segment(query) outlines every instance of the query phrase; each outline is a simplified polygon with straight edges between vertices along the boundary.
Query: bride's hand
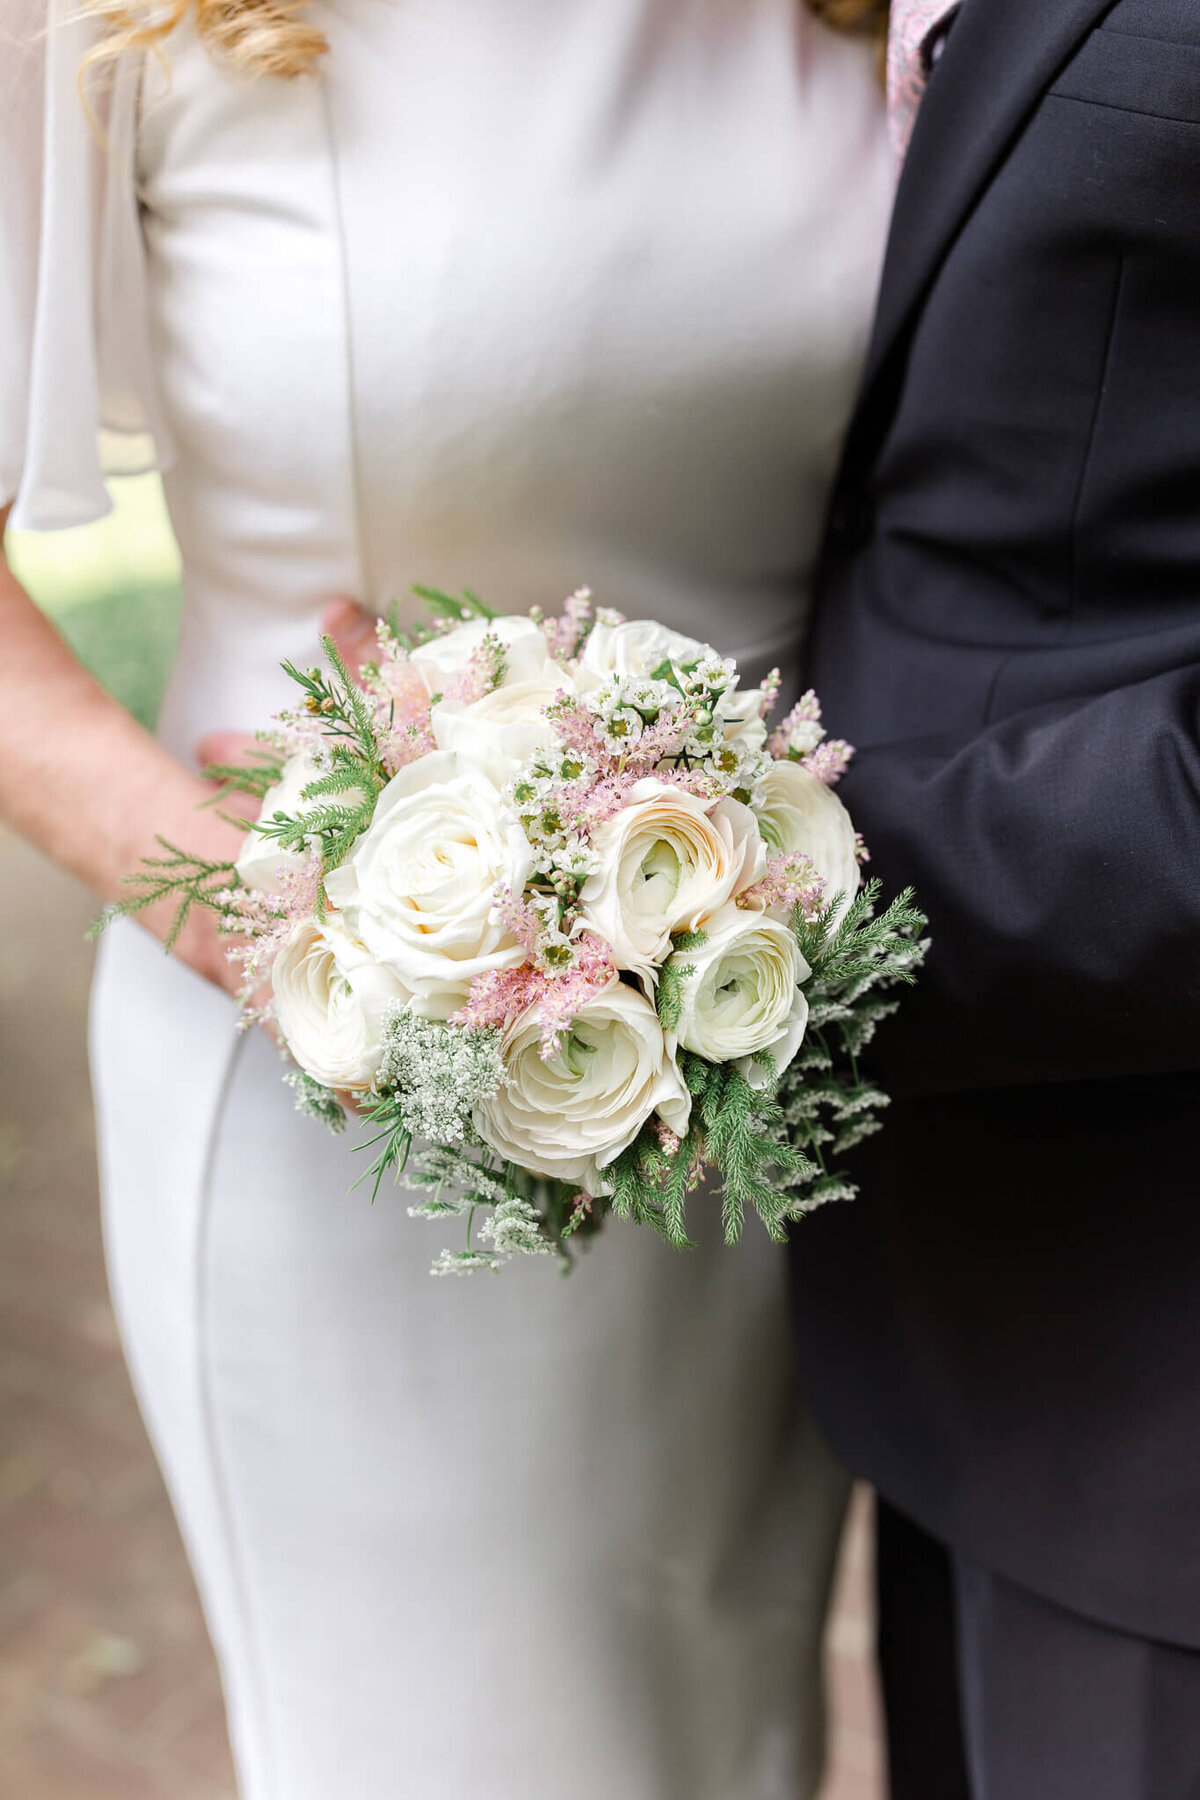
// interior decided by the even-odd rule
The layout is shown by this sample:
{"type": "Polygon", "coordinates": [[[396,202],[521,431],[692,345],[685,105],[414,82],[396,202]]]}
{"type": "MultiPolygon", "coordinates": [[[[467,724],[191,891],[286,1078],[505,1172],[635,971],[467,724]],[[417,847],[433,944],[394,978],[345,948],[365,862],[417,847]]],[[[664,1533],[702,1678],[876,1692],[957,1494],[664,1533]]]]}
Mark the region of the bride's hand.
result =
{"type": "MultiPolygon", "coordinates": [[[[234,816],[255,817],[257,804],[250,797],[233,794],[222,799],[220,809],[205,804],[220,790],[197,777],[191,784],[191,793],[176,800],[173,816],[155,815],[161,837],[186,849],[188,853],[215,864],[234,863],[244,844],[244,832],[229,819],[234,816]]],[[[243,985],[240,965],[229,960],[228,952],[233,940],[218,932],[216,918],[208,908],[193,904],[173,946],[173,954],[194,971],[232,995],[243,985]]],[[[140,922],[162,941],[171,932],[179,903],[170,898],[137,914],[140,922]]]]}
{"type": "MultiPolygon", "coordinates": [[[[254,818],[258,808],[250,797],[231,793],[222,800],[220,812],[203,804],[216,790],[198,778],[195,819],[179,826],[177,835],[164,828],[162,835],[215,862],[234,861],[245,839],[239,828],[221,817],[221,812],[254,818]]],[[[175,953],[192,969],[234,994],[241,984],[241,968],[228,960],[229,938],[217,932],[215,918],[207,909],[193,908],[175,946],[175,953]]],[[[333,638],[341,656],[353,674],[374,654],[376,617],[347,597],[338,597],[327,606],[321,620],[322,633],[333,638]]],[[[198,766],[239,763],[255,740],[244,732],[217,731],[204,736],[196,750],[198,766]]],[[[148,910],[142,919],[157,936],[166,936],[174,910],[169,906],[148,910]]]]}

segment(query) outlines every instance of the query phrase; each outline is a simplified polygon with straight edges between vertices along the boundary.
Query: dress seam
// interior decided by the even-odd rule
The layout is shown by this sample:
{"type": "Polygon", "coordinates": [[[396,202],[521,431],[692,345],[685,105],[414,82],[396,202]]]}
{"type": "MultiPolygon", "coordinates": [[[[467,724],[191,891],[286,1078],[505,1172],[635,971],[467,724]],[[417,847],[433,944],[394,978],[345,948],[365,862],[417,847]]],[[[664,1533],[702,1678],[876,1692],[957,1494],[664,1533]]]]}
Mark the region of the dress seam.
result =
{"type": "Polygon", "coordinates": [[[366,554],[362,502],[363,485],[360,452],[351,307],[350,268],[342,187],[342,172],[327,80],[321,77],[319,98],[329,159],[330,182],[341,312],[342,361],[344,374],[350,521],[353,534],[353,553],[358,575],[358,592],[354,597],[370,609],[375,605],[375,589],[366,554]]]}
{"type": "Polygon", "coordinates": [[[215,1175],[221,1127],[239,1068],[245,1037],[239,1034],[232,1046],[210,1119],[199,1186],[193,1304],[195,1321],[198,1395],[201,1430],[207,1451],[217,1519],[224,1538],[234,1605],[240,1617],[259,1729],[255,1734],[255,1763],[261,1758],[267,1781],[268,1799],[277,1792],[276,1767],[265,1666],[249,1600],[249,1588],[235,1520],[229,1482],[220,1448],[210,1351],[209,1258],[213,1220],[215,1175]]]}

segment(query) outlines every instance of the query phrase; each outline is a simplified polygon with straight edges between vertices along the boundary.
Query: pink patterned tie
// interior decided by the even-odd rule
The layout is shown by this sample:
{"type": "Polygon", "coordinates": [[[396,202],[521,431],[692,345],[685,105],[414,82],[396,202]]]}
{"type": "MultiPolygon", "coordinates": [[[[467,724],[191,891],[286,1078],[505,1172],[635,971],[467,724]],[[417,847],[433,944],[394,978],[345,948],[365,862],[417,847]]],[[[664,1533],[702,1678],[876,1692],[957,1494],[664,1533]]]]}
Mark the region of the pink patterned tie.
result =
{"type": "Polygon", "coordinates": [[[889,132],[898,164],[903,163],[926,85],[925,46],[939,23],[955,9],[955,0],[892,0],[887,62],[889,132]]]}

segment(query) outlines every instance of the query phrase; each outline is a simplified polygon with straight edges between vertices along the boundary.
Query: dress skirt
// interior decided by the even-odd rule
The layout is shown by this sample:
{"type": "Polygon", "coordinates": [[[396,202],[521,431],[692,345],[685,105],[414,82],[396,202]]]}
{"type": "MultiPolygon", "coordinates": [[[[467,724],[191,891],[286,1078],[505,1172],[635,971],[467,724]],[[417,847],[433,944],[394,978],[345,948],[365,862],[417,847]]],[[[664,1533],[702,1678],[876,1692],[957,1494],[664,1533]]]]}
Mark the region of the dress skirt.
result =
{"type": "Polygon", "coordinates": [[[697,1252],[674,1253],[642,1229],[612,1223],[565,1277],[548,1258],[515,1262],[497,1274],[434,1280],[429,1265],[462,1222],[412,1220],[404,1189],[352,1187],[365,1165],[353,1144],[296,1113],[275,1049],[261,1032],[238,1033],[231,1003],[126,923],[104,939],[93,1000],[92,1039],[108,1257],[117,1311],[136,1386],[180,1520],[221,1664],[243,1800],[808,1800],[821,1760],[820,1639],[847,1482],[809,1425],[793,1381],[781,1253],[753,1226],[736,1252],[722,1246],[714,1203],[694,1197],[697,1252]]]}

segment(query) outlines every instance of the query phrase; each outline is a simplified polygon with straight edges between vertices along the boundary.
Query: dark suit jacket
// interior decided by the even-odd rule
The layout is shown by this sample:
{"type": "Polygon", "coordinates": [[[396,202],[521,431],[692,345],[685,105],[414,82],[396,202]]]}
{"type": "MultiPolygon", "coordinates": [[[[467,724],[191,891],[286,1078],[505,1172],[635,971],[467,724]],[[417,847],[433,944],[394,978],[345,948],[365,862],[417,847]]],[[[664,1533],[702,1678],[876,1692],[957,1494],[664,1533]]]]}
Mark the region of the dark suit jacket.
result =
{"type": "Polygon", "coordinates": [[[806,1380],[832,1443],[900,1507],[976,1559],[1064,1604],[1140,1634],[1200,1644],[1200,2],[1178,0],[967,0],[932,78],[900,187],[868,371],[835,497],[810,666],[831,727],[861,747],[843,791],[889,891],[912,881],[932,920],[933,951],[920,988],[876,1040],[878,1072],[899,1096],[886,1128],[856,1160],[861,1199],[817,1214],[795,1232],[796,1321],[806,1380]]]}

